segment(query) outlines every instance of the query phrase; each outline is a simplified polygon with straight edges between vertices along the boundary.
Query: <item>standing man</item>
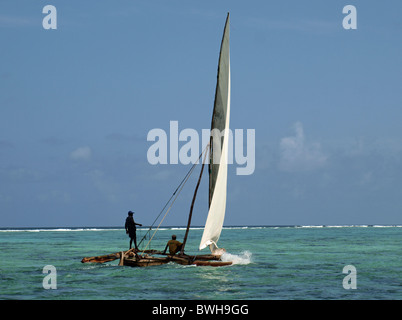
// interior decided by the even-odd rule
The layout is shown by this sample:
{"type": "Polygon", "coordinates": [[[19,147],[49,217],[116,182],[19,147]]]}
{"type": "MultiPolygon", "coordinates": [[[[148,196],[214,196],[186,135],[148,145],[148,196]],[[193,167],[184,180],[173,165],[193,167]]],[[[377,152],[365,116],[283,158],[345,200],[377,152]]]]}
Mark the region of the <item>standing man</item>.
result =
{"type": "Polygon", "coordinates": [[[135,248],[138,252],[138,249],[136,239],[136,225],[142,226],[142,224],[135,223],[133,216],[134,212],[130,211],[128,212],[128,216],[125,223],[126,234],[128,234],[130,238],[130,250],[132,246],[132,242],[134,241],[135,248]]]}

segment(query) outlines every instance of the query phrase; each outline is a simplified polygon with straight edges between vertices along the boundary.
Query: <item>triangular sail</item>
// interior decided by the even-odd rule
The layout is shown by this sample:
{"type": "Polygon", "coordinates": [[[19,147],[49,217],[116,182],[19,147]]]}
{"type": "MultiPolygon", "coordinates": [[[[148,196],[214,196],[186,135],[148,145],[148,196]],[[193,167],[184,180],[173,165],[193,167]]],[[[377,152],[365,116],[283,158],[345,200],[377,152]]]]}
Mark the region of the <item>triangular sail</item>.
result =
{"type": "Polygon", "coordinates": [[[230,105],[230,70],[229,37],[229,13],[228,13],[224,30],[221,46],[218,68],[217,82],[211,128],[210,158],[209,173],[209,211],[202,238],[199,249],[203,249],[209,245],[212,252],[217,246],[217,242],[220,236],[224,219],[226,207],[227,175],[227,165],[228,153],[229,131],[230,105]]]}

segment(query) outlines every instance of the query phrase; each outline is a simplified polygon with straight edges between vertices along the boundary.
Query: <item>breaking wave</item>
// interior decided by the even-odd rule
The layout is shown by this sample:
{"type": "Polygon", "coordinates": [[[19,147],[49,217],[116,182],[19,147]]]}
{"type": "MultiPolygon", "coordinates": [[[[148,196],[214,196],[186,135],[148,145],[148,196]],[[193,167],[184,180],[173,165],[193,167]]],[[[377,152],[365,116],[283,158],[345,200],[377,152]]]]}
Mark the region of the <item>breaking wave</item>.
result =
{"type": "Polygon", "coordinates": [[[249,251],[245,251],[241,253],[237,255],[238,254],[233,254],[226,252],[222,254],[221,259],[221,260],[226,262],[228,261],[232,261],[233,265],[237,264],[242,265],[246,265],[251,263],[252,261],[251,256],[252,258],[252,253],[249,251]]]}
{"type": "MultiPolygon", "coordinates": [[[[250,229],[248,230],[257,229],[264,229],[268,228],[277,229],[300,229],[323,228],[393,228],[397,227],[401,229],[402,225],[290,225],[288,226],[284,225],[274,226],[224,226],[223,229],[235,230],[250,229]]],[[[0,228],[0,232],[71,232],[94,231],[109,231],[124,230],[123,227],[63,227],[58,228],[45,227],[41,228],[0,228]]],[[[186,230],[186,227],[177,226],[168,226],[159,228],[159,230],[186,230]]],[[[192,230],[203,230],[205,227],[195,226],[190,228],[192,230]]],[[[137,228],[137,230],[145,230],[149,228],[145,226],[140,228],[137,228]]]]}
{"type": "Polygon", "coordinates": [[[92,231],[107,231],[120,230],[116,228],[113,229],[111,228],[43,228],[33,229],[29,228],[11,229],[5,228],[7,229],[0,229],[0,232],[71,232],[92,231]]]}

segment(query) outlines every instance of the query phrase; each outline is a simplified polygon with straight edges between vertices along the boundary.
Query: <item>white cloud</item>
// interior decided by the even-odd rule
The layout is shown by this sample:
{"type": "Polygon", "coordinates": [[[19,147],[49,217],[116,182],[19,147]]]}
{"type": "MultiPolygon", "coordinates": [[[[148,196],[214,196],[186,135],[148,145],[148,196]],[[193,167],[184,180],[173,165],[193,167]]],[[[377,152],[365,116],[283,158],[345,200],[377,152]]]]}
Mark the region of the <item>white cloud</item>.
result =
{"type": "Polygon", "coordinates": [[[0,181],[8,181],[6,180],[13,182],[36,182],[40,181],[41,178],[43,178],[43,174],[38,171],[34,169],[23,167],[10,167],[6,169],[0,169],[0,181]]]}
{"type": "Polygon", "coordinates": [[[89,176],[93,183],[95,188],[110,202],[116,202],[118,199],[118,195],[122,193],[119,184],[116,183],[106,176],[104,172],[100,170],[95,169],[87,173],[87,176],[89,176]]]}
{"type": "Polygon", "coordinates": [[[70,153],[70,158],[74,160],[86,160],[84,161],[90,160],[92,153],[91,148],[89,147],[80,147],[70,153]]]}
{"type": "Polygon", "coordinates": [[[363,186],[366,185],[370,184],[372,182],[373,178],[373,174],[370,170],[370,172],[367,172],[363,174],[360,180],[359,184],[363,186]]]}
{"type": "Polygon", "coordinates": [[[281,156],[279,164],[279,168],[284,171],[293,172],[314,170],[325,165],[328,157],[322,153],[320,143],[308,143],[305,137],[302,123],[298,122],[294,124],[295,136],[282,138],[280,142],[281,156]]]}
{"type": "Polygon", "coordinates": [[[172,175],[172,171],[166,170],[160,170],[154,174],[150,176],[151,179],[159,181],[166,181],[170,179],[172,175]]]}
{"type": "Polygon", "coordinates": [[[12,197],[8,195],[0,194],[0,203],[3,202],[10,202],[12,201],[12,197]]]}
{"type": "Polygon", "coordinates": [[[53,190],[51,191],[39,194],[37,197],[38,200],[42,202],[52,201],[56,201],[62,203],[70,203],[71,201],[71,197],[69,193],[67,192],[60,191],[56,190],[53,190]]]}
{"type": "Polygon", "coordinates": [[[14,16],[10,16],[2,14],[0,16],[0,25],[7,27],[17,27],[30,26],[34,26],[38,25],[36,20],[29,17],[14,16]]]}

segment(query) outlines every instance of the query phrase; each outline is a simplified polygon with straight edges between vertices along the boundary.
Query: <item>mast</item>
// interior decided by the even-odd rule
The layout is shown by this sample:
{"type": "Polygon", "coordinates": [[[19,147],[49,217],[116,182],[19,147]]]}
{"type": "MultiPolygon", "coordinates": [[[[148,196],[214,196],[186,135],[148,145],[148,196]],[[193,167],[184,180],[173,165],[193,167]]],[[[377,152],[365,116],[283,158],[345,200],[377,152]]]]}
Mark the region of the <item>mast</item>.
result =
{"type": "Polygon", "coordinates": [[[205,162],[206,157],[208,153],[208,145],[205,149],[205,155],[203,160],[201,169],[199,177],[194,193],[191,205],[190,210],[186,231],[183,242],[182,247],[180,252],[180,256],[184,254],[184,250],[188,235],[191,223],[192,217],[193,208],[198,190],[202,176],[204,168],[205,162]]]}

